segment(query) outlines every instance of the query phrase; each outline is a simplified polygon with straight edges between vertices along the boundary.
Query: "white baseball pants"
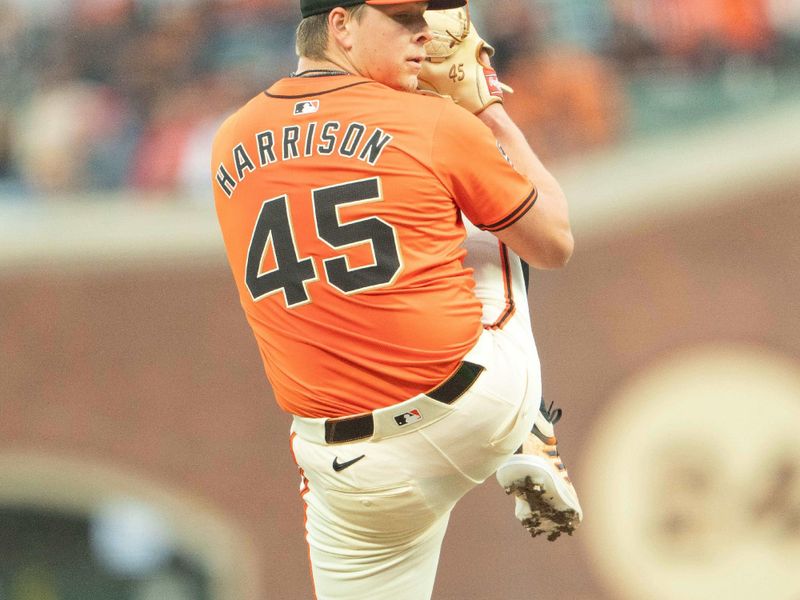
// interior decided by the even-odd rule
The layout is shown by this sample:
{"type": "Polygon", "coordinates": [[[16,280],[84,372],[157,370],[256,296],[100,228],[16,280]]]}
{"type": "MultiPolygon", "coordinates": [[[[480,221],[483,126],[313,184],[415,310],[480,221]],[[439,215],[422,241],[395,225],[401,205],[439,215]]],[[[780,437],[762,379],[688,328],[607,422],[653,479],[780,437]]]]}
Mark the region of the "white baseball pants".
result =
{"type": "Polygon", "coordinates": [[[471,388],[450,405],[421,395],[372,413],[376,432],[368,439],[331,445],[325,442],[324,419],[294,418],[291,437],[293,453],[303,476],[302,495],[306,505],[306,528],[316,595],[319,600],[425,600],[431,598],[441,546],[452,508],[461,497],[492,474],[520,446],[533,425],[542,393],[539,361],[531,331],[519,260],[512,253],[498,259],[498,242],[492,235],[477,236],[471,232],[468,260],[475,266],[476,292],[484,302],[484,323],[489,327],[516,302],[501,328],[487,328],[464,360],[485,367],[471,388]],[[399,426],[396,417],[406,414],[419,415],[419,420],[399,426]],[[333,467],[355,461],[338,472],[333,467]]]}

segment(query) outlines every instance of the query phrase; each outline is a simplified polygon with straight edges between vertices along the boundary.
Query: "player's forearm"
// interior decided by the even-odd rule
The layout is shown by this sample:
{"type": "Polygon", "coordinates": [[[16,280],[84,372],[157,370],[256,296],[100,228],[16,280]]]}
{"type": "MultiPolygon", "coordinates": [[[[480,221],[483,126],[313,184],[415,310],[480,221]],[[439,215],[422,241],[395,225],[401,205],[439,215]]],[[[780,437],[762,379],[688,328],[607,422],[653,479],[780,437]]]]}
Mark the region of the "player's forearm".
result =
{"type": "Polygon", "coordinates": [[[547,170],[531,148],[523,134],[500,104],[495,104],[488,107],[477,116],[490,128],[517,170],[529,178],[537,188],[539,198],[531,211],[536,219],[525,219],[530,223],[535,223],[536,231],[530,233],[536,237],[529,246],[538,248],[537,256],[526,258],[533,266],[541,268],[557,268],[566,264],[572,253],[574,246],[569,218],[568,204],[564,192],[555,177],[547,170]],[[548,252],[541,252],[544,247],[548,252]]]}
{"type": "Polygon", "coordinates": [[[561,214],[565,222],[569,221],[567,201],[562,189],[556,179],[545,167],[531,148],[523,133],[512,120],[501,104],[492,104],[477,116],[490,128],[517,170],[526,176],[536,185],[541,198],[546,198],[546,202],[552,205],[552,210],[561,214]]]}

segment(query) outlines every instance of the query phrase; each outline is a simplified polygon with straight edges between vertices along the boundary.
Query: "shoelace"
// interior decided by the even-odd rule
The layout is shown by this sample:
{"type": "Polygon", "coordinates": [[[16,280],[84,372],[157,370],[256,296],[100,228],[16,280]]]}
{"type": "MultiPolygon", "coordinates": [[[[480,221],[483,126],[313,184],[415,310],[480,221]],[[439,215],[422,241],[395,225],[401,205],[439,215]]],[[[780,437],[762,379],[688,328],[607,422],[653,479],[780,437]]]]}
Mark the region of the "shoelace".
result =
{"type": "Polygon", "coordinates": [[[546,420],[552,424],[556,424],[560,419],[562,417],[563,411],[561,408],[554,408],[554,402],[551,401],[549,407],[545,408],[544,401],[542,398],[541,412],[544,416],[546,420]]]}

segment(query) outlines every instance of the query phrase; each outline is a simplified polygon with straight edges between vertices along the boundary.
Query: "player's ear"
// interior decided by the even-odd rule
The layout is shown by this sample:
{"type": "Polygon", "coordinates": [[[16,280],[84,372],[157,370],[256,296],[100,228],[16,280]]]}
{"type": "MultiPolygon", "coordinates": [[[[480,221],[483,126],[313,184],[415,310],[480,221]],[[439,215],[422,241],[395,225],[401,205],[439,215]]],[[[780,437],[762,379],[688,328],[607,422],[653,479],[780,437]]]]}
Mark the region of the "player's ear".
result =
{"type": "Polygon", "coordinates": [[[335,41],[337,45],[348,51],[352,49],[353,44],[351,28],[354,21],[351,17],[351,14],[342,7],[336,7],[329,12],[328,17],[328,29],[331,40],[335,41]]]}

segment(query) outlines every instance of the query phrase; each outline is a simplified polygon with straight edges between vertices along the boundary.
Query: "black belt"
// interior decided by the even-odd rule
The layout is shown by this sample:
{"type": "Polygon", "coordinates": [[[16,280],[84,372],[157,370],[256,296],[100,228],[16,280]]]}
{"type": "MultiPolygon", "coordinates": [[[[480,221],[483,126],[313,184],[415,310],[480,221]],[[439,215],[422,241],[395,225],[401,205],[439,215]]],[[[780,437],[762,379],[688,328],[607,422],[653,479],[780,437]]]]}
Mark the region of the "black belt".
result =
{"type": "MultiPolygon", "coordinates": [[[[374,432],[374,423],[372,413],[353,416],[327,419],[325,423],[325,439],[327,443],[343,443],[371,437],[374,432]]],[[[479,365],[463,360],[456,372],[441,384],[432,390],[425,393],[428,397],[445,404],[452,404],[472,386],[484,368],[479,365]]]]}

